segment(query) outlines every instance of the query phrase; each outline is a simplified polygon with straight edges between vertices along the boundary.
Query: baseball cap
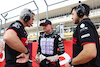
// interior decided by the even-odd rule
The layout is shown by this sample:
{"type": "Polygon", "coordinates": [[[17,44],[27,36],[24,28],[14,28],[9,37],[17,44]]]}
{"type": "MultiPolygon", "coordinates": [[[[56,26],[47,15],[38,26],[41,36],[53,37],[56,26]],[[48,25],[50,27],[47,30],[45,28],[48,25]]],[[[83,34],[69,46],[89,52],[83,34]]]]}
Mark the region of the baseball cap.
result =
{"type": "Polygon", "coordinates": [[[40,26],[47,25],[49,24],[52,25],[51,21],[47,20],[44,22],[40,23],[40,26]]]}

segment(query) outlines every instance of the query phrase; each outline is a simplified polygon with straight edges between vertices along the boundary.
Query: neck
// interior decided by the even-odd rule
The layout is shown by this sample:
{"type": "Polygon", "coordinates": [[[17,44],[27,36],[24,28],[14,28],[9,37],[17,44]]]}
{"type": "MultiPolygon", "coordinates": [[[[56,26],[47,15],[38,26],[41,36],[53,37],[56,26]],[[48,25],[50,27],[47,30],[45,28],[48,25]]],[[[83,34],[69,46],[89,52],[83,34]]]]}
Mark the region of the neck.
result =
{"type": "Polygon", "coordinates": [[[24,26],[25,27],[26,26],[25,22],[21,19],[19,20],[24,26]]]}
{"type": "Polygon", "coordinates": [[[85,14],[83,17],[79,19],[79,21],[80,23],[83,19],[88,18],[85,14]]]}

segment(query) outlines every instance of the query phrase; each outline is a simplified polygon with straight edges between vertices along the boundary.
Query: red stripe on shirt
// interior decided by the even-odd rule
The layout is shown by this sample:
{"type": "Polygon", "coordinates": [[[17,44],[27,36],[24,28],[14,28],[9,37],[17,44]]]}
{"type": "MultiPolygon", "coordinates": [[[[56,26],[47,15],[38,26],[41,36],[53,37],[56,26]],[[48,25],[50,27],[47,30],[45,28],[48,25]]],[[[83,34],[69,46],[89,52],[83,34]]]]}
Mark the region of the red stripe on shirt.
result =
{"type": "MultiPolygon", "coordinates": [[[[18,37],[18,34],[14,29],[10,28],[8,28],[14,30],[16,33],[18,37]]],[[[8,29],[7,28],[7,30],[8,30],[8,29]]]]}
{"type": "Polygon", "coordinates": [[[94,42],[84,42],[86,43],[82,43],[81,46],[84,46],[82,45],[90,43],[94,43],[97,44],[94,42]]]}

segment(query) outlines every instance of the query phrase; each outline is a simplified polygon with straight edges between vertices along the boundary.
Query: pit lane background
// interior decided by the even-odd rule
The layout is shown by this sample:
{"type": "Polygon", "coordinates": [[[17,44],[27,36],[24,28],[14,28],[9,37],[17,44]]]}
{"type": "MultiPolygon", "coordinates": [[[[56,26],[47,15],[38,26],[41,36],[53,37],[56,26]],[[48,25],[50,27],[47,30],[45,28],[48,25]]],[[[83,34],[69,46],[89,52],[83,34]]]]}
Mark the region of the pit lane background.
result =
{"type": "MultiPolygon", "coordinates": [[[[65,67],[65,63],[68,62],[69,59],[72,58],[72,50],[73,46],[72,45],[72,41],[71,40],[69,41],[63,41],[65,50],[65,53],[64,54],[59,56],[60,62],[61,67],[65,67]]],[[[32,42],[34,43],[29,43],[28,46],[30,50],[30,58],[33,62],[32,63],[32,67],[39,67],[37,63],[35,61],[36,51],[37,53],[38,42],[32,42]]],[[[4,67],[5,63],[5,52],[4,49],[0,55],[0,67],[4,67]]]]}

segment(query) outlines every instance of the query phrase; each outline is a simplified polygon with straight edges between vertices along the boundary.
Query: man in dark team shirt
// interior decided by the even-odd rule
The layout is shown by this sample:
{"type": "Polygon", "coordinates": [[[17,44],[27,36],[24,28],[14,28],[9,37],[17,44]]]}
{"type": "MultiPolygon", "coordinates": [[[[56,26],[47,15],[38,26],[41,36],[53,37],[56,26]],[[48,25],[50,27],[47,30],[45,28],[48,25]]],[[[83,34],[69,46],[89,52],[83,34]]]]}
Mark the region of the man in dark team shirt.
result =
{"type": "Polygon", "coordinates": [[[39,38],[39,41],[37,53],[36,58],[36,62],[39,62],[40,60],[40,67],[60,67],[59,60],[58,59],[58,55],[60,55],[64,53],[64,47],[62,39],[54,30],[53,32],[53,29],[51,21],[47,20],[46,21],[40,24],[40,26],[44,27],[43,28],[43,32],[44,30],[43,36],[42,34],[39,38]]]}
{"type": "Polygon", "coordinates": [[[12,23],[8,28],[4,35],[4,39],[6,43],[5,46],[5,60],[6,58],[5,63],[6,61],[5,67],[29,67],[27,61],[28,63],[29,55],[28,42],[27,37],[27,33],[24,28],[26,27],[30,27],[33,23],[34,18],[34,14],[30,9],[24,8],[26,9],[23,9],[20,15],[20,19],[12,23]]]}
{"type": "Polygon", "coordinates": [[[69,62],[64,65],[67,67],[71,67],[73,65],[75,67],[100,67],[100,51],[99,38],[98,34],[94,25],[90,19],[88,17],[90,9],[88,5],[84,4],[79,4],[79,5],[73,8],[72,9],[72,18],[74,23],[77,24],[78,24],[75,31],[74,30],[73,39],[73,58],[69,60],[69,62]]]}

